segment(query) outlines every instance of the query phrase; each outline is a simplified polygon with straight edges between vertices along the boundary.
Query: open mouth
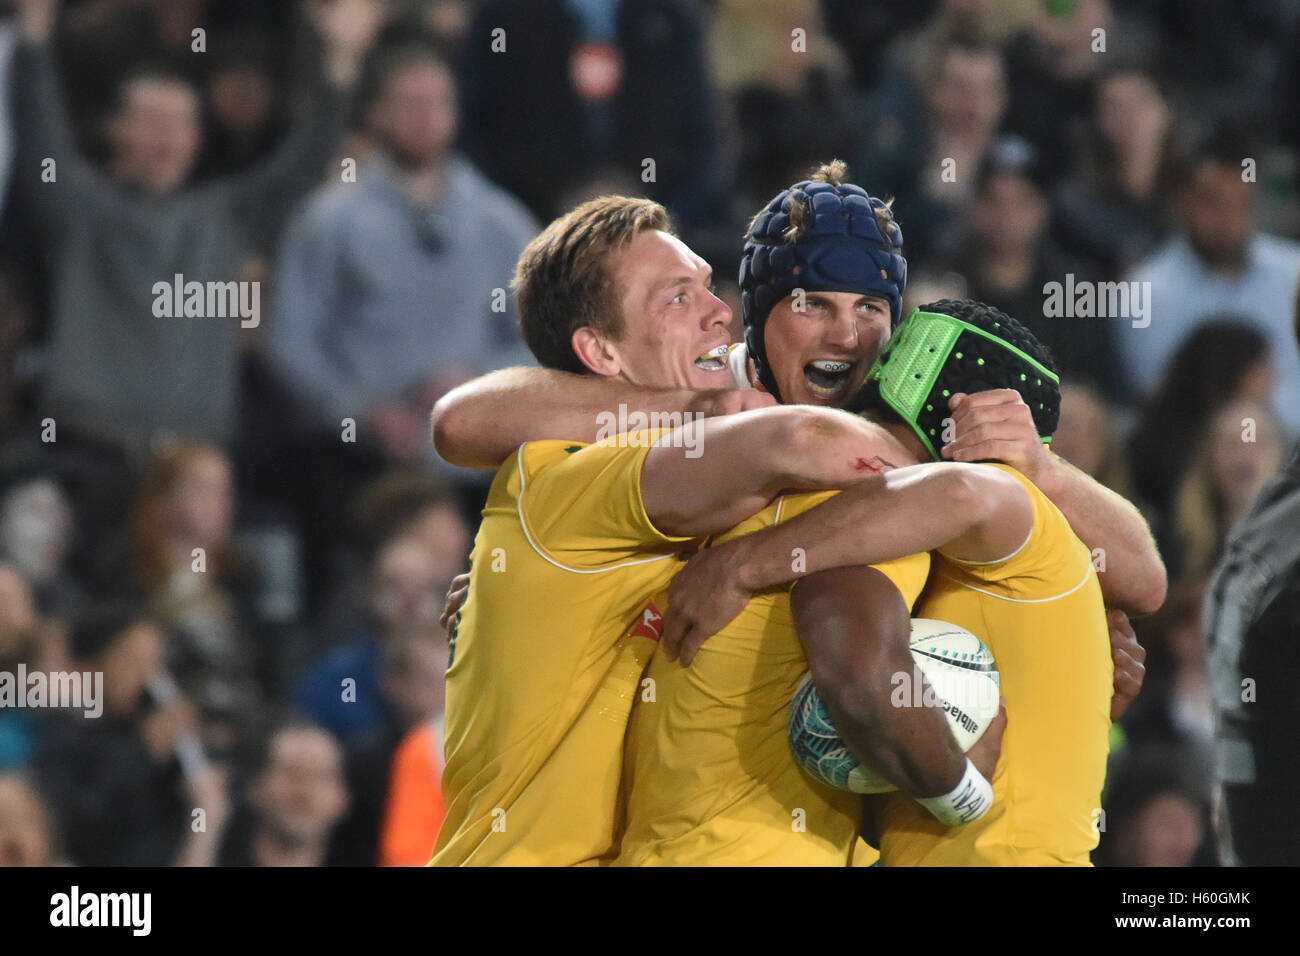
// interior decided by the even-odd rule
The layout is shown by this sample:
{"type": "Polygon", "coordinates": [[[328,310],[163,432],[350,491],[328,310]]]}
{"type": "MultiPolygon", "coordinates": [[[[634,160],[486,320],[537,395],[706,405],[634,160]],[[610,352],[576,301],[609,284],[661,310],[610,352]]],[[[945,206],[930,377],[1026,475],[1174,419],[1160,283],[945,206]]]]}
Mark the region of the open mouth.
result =
{"type": "Polygon", "coordinates": [[[730,348],[728,344],[722,344],[697,357],[694,361],[695,366],[703,370],[713,372],[727,369],[727,357],[730,348]]]}
{"type": "Polygon", "coordinates": [[[807,364],[804,369],[804,376],[810,390],[813,394],[824,399],[830,399],[838,397],[850,386],[853,362],[841,360],[816,360],[807,364]]]}

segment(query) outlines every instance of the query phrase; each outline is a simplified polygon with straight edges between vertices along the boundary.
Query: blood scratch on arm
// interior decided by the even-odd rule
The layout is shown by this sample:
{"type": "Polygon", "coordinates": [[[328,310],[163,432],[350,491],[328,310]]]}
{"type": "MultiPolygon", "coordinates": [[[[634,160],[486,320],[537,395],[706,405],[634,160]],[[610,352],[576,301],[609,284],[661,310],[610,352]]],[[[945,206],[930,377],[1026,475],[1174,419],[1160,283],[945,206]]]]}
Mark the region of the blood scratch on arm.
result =
{"type": "Polygon", "coordinates": [[[875,456],[869,460],[862,458],[857,458],[855,465],[856,470],[879,474],[896,467],[894,464],[878,456],[875,456]]]}

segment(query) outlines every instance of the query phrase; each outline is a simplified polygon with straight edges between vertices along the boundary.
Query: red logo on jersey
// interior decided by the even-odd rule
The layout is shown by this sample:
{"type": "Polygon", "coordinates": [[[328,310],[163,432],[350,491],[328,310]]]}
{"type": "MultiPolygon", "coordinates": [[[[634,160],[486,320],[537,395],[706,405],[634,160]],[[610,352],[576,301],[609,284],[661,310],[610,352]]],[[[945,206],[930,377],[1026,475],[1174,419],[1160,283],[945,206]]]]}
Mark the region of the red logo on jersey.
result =
{"type": "Polygon", "coordinates": [[[643,610],[639,618],[630,630],[630,634],[656,641],[661,639],[663,631],[663,616],[651,601],[643,610]]]}

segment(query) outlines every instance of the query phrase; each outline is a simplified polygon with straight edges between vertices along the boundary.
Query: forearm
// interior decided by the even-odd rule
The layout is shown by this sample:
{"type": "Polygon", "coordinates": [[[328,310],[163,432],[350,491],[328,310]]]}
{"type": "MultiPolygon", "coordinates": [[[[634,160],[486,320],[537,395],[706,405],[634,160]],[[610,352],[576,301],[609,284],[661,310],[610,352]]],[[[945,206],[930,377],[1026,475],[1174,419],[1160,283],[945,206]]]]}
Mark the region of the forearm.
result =
{"type": "Polygon", "coordinates": [[[1164,603],[1167,585],[1166,570],[1148,525],[1136,507],[1124,498],[1062,460],[1053,457],[1053,465],[1035,482],[1063,514],[1076,534],[1093,554],[1106,604],[1132,615],[1153,613],[1164,603]]]}
{"type": "Polygon", "coordinates": [[[35,182],[26,191],[40,202],[45,213],[68,212],[71,199],[67,194],[83,183],[88,166],[78,153],[70,121],[65,108],[52,49],[48,42],[38,42],[25,38],[15,47],[15,58],[12,66],[14,87],[14,119],[22,162],[34,166],[23,173],[35,182]],[[48,182],[37,180],[45,171],[43,164],[52,160],[56,165],[52,168],[56,178],[48,182]]]}
{"type": "Polygon", "coordinates": [[[878,563],[936,549],[979,528],[988,517],[976,489],[970,486],[959,466],[925,465],[874,476],[787,522],[723,545],[735,552],[736,572],[744,588],[751,593],[823,570],[878,563]]]}
{"type": "Polygon", "coordinates": [[[926,699],[924,678],[909,650],[910,624],[908,609],[897,589],[877,570],[855,567],[822,572],[799,582],[792,593],[792,607],[813,679],[849,752],[912,796],[925,798],[948,793],[961,782],[967,759],[956,743],[941,709],[933,706],[894,706],[893,699],[900,682],[907,689],[906,702],[926,699]]]}
{"type": "Polygon", "coordinates": [[[619,380],[579,375],[544,368],[516,367],[489,373],[455,388],[438,400],[431,415],[432,438],[437,451],[447,462],[466,467],[495,469],[524,442],[549,439],[588,443],[618,432],[620,421],[639,428],[650,424],[649,416],[686,412],[699,395],[688,389],[645,389],[619,380]],[[636,423],[636,412],[648,416],[644,424],[636,423]]]}

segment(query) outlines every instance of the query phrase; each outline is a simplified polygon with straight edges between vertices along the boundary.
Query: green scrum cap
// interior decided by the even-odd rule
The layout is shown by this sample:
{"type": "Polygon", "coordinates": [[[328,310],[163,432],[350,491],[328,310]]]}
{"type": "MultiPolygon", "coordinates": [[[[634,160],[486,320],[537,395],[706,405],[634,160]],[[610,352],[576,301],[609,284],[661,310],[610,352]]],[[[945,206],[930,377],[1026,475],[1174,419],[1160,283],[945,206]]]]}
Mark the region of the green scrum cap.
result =
{"type": "Polygon", "coordinates": [[[1046,350],[1023,325],[1001,311],[972,300],[944,300],[915,309],[898,327],[869,372],[858,395],[849,405],[849,411],[867,411],[884,404],[908,424],[935,460],[940,459],[945,419],[950,416],[949,399],[953,394],[1005,388],[1017,390],[1030,409],[1042,443],[1049,444],[1059,421],[1060,382],[1046,350]]]}

